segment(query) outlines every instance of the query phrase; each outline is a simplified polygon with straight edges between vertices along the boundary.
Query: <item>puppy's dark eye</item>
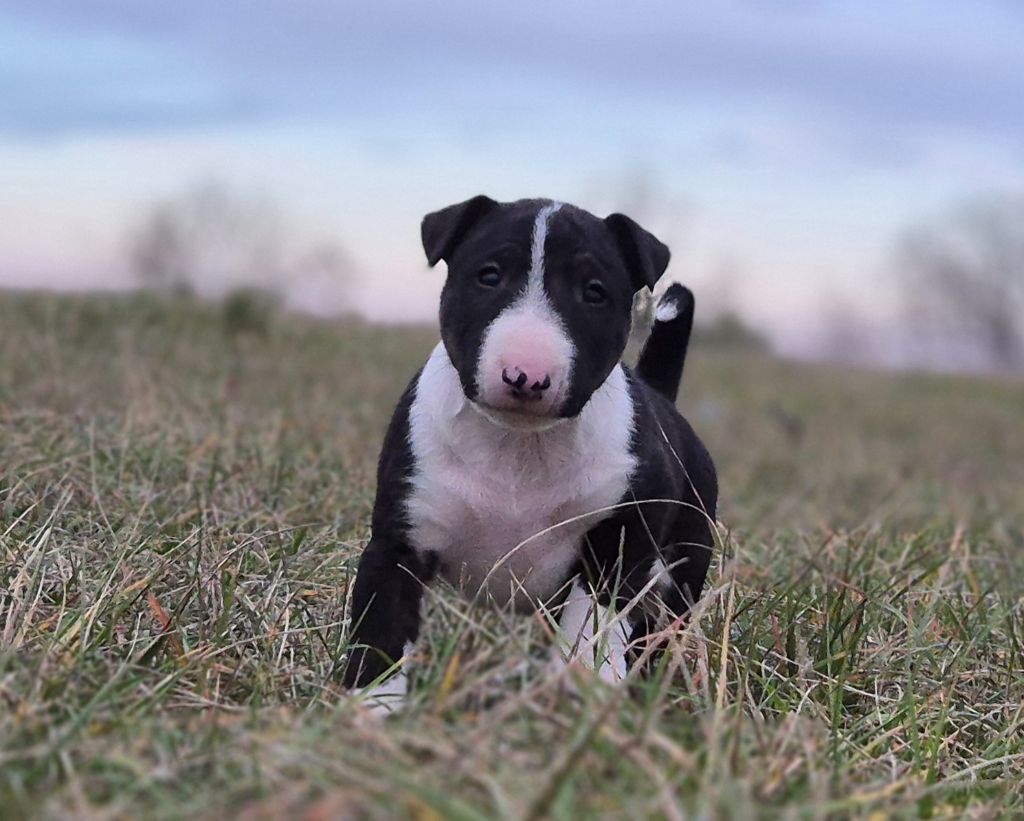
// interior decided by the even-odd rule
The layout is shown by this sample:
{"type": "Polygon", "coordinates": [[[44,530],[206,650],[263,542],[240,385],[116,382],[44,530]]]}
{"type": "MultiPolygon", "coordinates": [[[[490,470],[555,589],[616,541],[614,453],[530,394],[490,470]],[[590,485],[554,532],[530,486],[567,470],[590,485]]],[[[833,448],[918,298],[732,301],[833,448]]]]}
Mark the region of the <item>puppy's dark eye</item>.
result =
{"type": "Polygon", "coordinates": [[[607,293],[602,283],[597,280],[591,280],[585,284],[582,290],[582,298],[585,303],[596,305],[603,304],[607,299],[607,293]]]}
{"type": "Polygon", "coordinates": [[[500,269],[496,263],[487,263],[477,272],[477,282],[483,286],[491,288],[497,286],[501,280],[501,273],[500,269]]]}

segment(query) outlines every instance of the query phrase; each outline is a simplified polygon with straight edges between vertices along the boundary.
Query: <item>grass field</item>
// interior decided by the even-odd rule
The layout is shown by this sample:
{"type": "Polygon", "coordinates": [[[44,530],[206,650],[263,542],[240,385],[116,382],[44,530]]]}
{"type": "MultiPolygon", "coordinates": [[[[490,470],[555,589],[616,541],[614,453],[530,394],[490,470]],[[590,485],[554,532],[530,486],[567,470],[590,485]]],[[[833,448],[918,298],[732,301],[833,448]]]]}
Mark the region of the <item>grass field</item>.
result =
{"type": "Polygon", "coordinates": [[[430,594],[427,632],[414,660],[414,694],[406,713],[385,722],[370,720],[332,682],[345,654],[346,591],[368,532],[377,449],[394,401],[434,341],[432,332],[274,317],[267,334],[232,333],[218,310],[134,297],[0,296],[0,817],[165,817],[664,818],[1024,817],[1024,385],[970,378],[870,373],[782,362],[763,355],[693,348],[680,403],[719,464],[722,490],[720,548],[698,616],[679,636],[660,675],[613,692],[580,679],[573,693],[542,675],[546,631],[539,621],[473,609],[441,587],[430,594]]]}

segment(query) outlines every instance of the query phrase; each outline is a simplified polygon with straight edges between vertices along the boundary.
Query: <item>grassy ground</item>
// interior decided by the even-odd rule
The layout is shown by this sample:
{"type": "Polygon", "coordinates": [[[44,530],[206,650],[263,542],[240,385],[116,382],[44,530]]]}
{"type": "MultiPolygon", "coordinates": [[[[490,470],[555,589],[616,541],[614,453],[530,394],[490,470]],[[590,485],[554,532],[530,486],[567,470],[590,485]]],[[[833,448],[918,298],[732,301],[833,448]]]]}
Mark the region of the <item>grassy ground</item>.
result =
{"type": "Polygon", "coordinates": [[[0,816],[154,816],[513,818],[641,817],[770,818],[1023,816],[1024,812],[1024,386],[976,379],[876,374],[790,364],[762,356],[693,349],[681,403],[721,467],[721,545],[698,618],[675,639],[662,673],[618,692],[580,682],[572,696],[541,675],[545,631],[538,621],[472,609],[441,588],[430,594],[428,631],[415,660],[414,698],[405,715],[383,723],[368,720],[331,682],[345,652],[346,591],[367,535],[377,448],[394,400],[433,342],[429,332],[277,319],[266,336],[230,334],[219,313],[145,299],[0,297],[0,816]]]}

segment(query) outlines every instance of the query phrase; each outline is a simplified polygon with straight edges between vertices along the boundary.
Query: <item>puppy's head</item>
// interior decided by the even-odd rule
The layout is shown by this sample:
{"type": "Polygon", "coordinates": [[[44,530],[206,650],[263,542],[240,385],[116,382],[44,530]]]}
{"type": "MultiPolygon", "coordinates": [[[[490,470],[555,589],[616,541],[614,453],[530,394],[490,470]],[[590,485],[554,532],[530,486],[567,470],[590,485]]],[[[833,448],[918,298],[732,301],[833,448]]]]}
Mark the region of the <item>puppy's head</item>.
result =
{"type": "Polygon", "coordinates": [[[621,213],[601,219],[570,205],[543,200],[502,203],[480,196],[427,215],[422,222],[422,240],[430,266],[444,259],[449,269],[440,304],[441,337],[468,398],[486,411],[521,420],[576,416],[619,360],[628,338],[632,300],[639,288],[652,287],[668,265],[669,248],[621,213]]]}

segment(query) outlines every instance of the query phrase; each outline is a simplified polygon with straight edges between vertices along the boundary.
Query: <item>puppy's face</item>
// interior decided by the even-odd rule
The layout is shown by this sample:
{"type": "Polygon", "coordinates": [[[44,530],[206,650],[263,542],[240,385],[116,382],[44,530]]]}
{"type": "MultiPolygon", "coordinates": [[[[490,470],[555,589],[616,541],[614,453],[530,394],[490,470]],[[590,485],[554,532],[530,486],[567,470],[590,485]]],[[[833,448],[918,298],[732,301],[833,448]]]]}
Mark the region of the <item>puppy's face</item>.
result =
{"type": "Polygon", "coordinates": [[[651,287],[667,266],[669,249],[625,216],[615,214],[603,220],[572,206],[539,199],[501,204],[482,196],[426,216],[421,229],[429,263],[445,258],[449,271],[440,302],[441,337],[467,397],[487,413],[525,422],[577,415],[619,360],[629,332],[632,298],[639,287],[651,287]]]}

